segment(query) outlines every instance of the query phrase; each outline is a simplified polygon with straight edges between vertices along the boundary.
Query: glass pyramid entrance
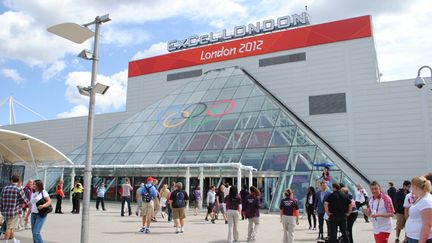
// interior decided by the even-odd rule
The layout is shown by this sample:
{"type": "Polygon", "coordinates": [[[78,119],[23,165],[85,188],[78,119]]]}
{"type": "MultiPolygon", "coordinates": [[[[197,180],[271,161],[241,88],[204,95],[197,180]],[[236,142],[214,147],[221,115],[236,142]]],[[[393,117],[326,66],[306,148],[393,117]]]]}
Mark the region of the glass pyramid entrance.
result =
{"type": "MultiPolygon", "coordinates": [[[[207,72],[197,80],[191,82],[129,118],[94,138],[94,149],[93,164],[99,165],[166,164],[217,163],[240,163],[257,168],[256,182],[263,193],[264,205],[277,210],[277,203],[270,204],[279,200],[283,190],[288,187],[293,188],[298,198],[303,198],[309,185],[313,185],[321,175],[322,165],[331,166],[331,177],[333,181],[343,181],[347,186],[351,185],[350,180],[339,168],[341,158],[332,149],[320,140],[280,102],[244,70],[236,66],[207,72]]],[[[75,164],[83,164],[85,159],[85,144],[68,155],[75,164]]]]}

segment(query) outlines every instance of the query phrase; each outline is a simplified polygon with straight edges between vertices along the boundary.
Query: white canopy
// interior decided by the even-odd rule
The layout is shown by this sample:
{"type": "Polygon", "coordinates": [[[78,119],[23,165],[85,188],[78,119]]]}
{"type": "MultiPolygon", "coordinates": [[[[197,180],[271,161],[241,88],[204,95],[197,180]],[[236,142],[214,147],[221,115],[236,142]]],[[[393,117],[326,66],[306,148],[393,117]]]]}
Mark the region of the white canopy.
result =
{"type": "Polygon", "coordinates": [[[73,162],[61,152],[52,146],[45,142],[26,134],[21,133],[9,130],[0,129],[0,163],[25,164],[31,163],[37,166],[55,164],[73,164],[73,162]]]}

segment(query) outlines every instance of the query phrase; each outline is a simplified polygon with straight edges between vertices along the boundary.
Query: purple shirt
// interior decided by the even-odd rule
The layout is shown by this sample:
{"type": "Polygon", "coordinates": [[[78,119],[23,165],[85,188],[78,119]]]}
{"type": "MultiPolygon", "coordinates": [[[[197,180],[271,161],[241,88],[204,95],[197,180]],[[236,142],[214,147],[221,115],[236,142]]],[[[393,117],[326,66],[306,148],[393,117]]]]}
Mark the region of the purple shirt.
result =
{"type": "Polygon", "coordinates": [[[281,200],[280,207],[281,210],[283,210],[283,215],[288,216],[293,216],[294,210],[294,209],[296,210],[300,209],[298,207],[298,203],[296,199],[288,198],[283,198],[285,199],[281,200]]]}
{"type": "Polygon", "coordinates": [[[260,201],[258,197],[257,197],[253,194],[249,194],[246,199],[245,202],[245,209],[244,207],[245,212],[245,216],[246,218],[250,218],[259,217],[260,215],[259,208],[260,210],[260,201]]]}
{"type": "Polygon", "coordinates": [[[229,196],[228,195],[225,199],[226,209],[229,210],[238,210],[239,208],[239,204],[240,206],[242,202],[240,196],[237,196],[237,198],[233,199],[229,196]]]}

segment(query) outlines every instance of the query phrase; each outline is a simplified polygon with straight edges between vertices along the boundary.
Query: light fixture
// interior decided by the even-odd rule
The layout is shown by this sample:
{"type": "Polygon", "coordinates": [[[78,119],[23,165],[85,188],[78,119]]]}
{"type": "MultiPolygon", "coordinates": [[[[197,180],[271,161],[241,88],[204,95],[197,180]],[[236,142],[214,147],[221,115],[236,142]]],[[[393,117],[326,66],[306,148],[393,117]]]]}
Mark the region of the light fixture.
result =
{"type": "Polygon", "coordinates": [[[83,50],[79,53],[78,57],[88,60],[92,60],[93,58],[93,53],[86,49],[83,50]]]}
{"type": "Polygon", "coordinates": [[[90,92],[94,91],[95,93],[104,95],[108,90],[110,86],[99,83],[95,83],[97,84],[93,87],[89,86],[82,86],[78,85],[77,88],[80,94],[84,96],[90,96],[90,92]]]}
{"type": "Polygon", "coordinates": [[[415,86],[420,89],[424,86],[426,85],[426,81],[420,76],[421,72],[422,69],[426,68],[430,70],[431,72],[431,80],[432,78],[432,68],[429,66],[425,66],[427,65],[423,66],[419,68],[417,76],[414,83],[415,86]]]}

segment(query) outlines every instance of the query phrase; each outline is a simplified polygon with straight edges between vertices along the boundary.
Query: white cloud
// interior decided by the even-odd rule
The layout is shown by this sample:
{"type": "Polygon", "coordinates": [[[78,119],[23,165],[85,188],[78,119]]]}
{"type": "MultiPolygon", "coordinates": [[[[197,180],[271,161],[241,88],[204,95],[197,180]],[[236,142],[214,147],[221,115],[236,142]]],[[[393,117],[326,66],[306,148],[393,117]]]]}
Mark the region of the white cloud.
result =
{"type": "Polygon", "coordinates": [[[48,81],[49,80],[60,73],[66,66],[64,62],[62,61],[58,61],[52,64],[43,72],[42,77],[44,81],[48,81]]]}
{"type": "Polygon", "coordinates": [[[114,44],[121,47],[129,45],[133,45],[140,44],[149,40],[150,40],[150,36],[147,32],[142,29],[134,28],[123,27],[123,28],[116,27],[112,27],[108,25],[107,26],[108,28],[103,32],[102,39],[102,43],[107,44],[114,44]]]}
{"type": "MultiPolygon", "coordinates": [[[[97,95],[96,100],[96,111],[99,112],[118,111],[124,108],[126,103],[127,75],[127,70],[123,70],[110,76],[100,75],[97,76],[97,81],[111,87],[109,89],[105,95],[97,95]]],[[[63,115],[83,114],[77,111],[83,112],[84,111],[81,106],[88,107],[88,97],[80,95],[77,90],[77,85],[86,86],[90,84],[91,72],[72,72],[67,75],[66,84],[67,88],[66,89],[65,97],[68,102],[75,106],[70,111],[61,113],[56,116],[60,117],[64,117],[63,115]]]]}
{"type": "Polygon", "coordinates": [[[132,58],[132,60],[137,60],[149,57],[161,55],[167,53],[168,53],[167,48],[167,42],[158,42],[160,43],[152,44],[148,49],[141,51],[136,52],[132,58]]]}
{"type": "Polygon", "coordinates": [[[24,79],[16,69],[11,69],[5,68],[1,70],[2,75],[13,80],[14,81],[18,84],[25,80],[24,79]]]}
{"type": "Polygon", "coordinates": [[[84,116],[88,115],[88,110],[87,106],[83,105],[79,105],[75,106],[69,111],[57,114],[57,118],[64,118],[75,117],[84,116]]]}

